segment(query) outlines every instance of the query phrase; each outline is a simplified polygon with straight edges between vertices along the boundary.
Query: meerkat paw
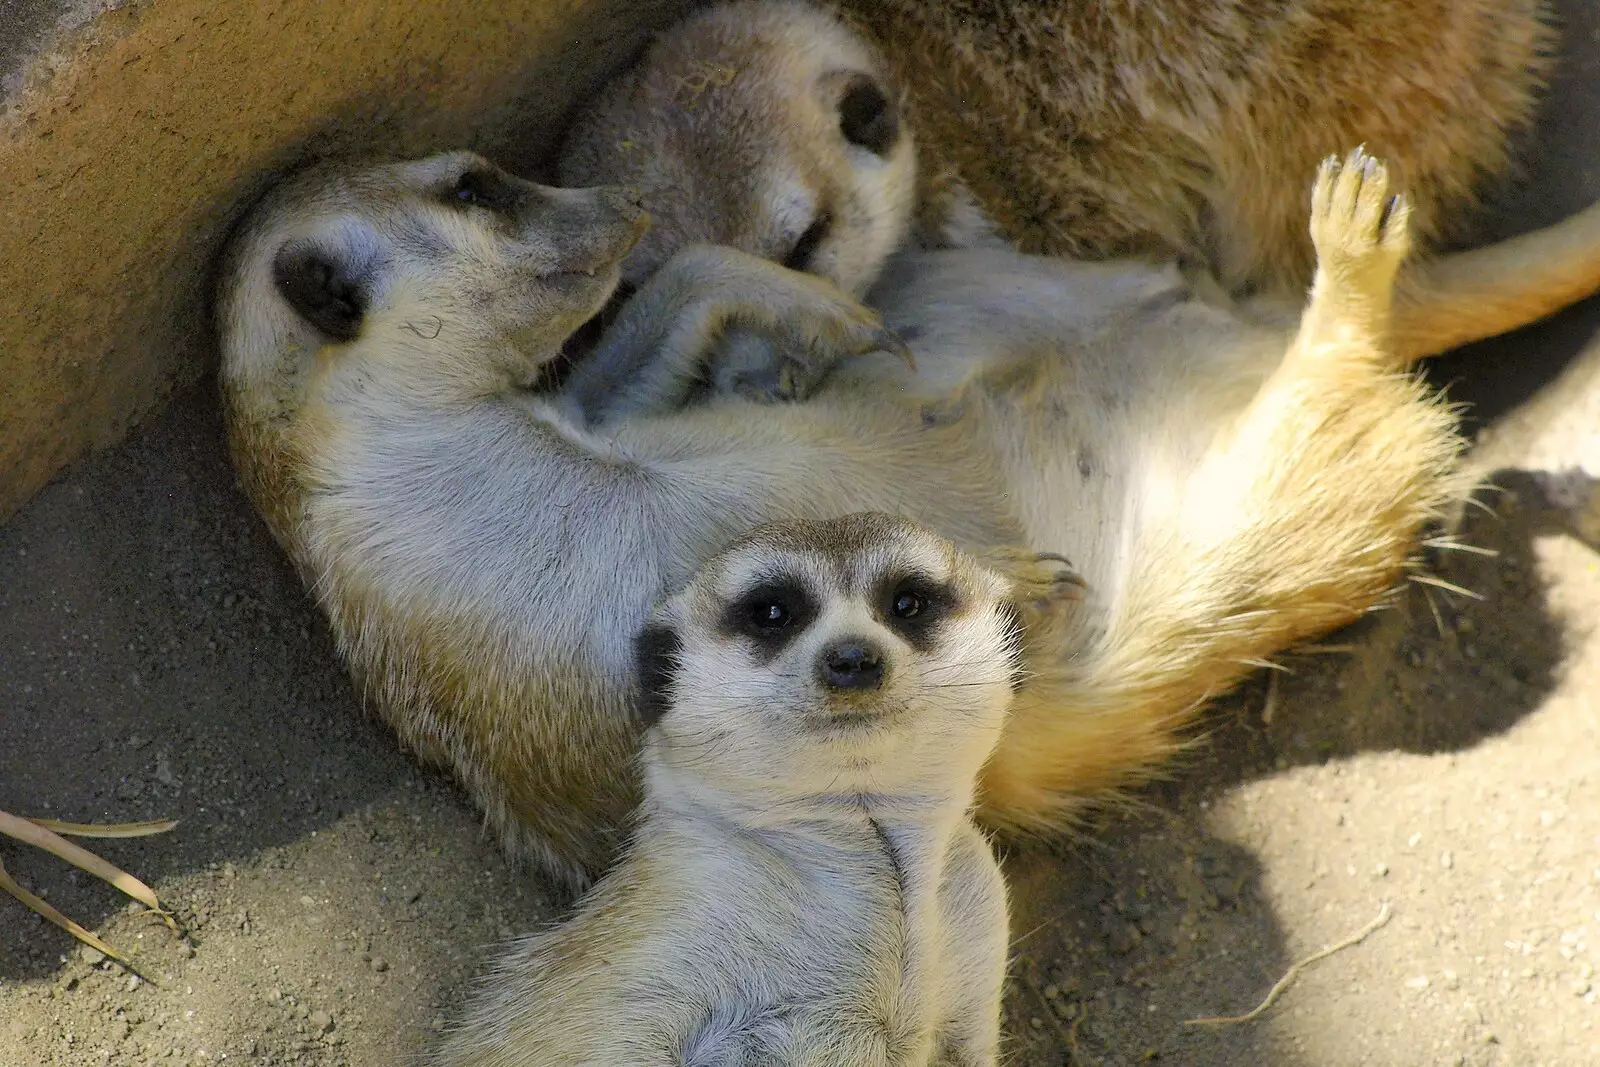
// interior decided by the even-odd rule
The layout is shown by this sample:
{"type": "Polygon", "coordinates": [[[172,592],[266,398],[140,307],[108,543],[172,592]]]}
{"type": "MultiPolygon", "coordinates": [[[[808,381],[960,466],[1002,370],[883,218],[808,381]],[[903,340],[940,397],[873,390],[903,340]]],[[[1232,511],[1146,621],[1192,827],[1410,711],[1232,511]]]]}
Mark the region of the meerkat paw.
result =
{"type": "Polygon", "coordinates": [[[884,326],[876,312],[833,287],[821,282],[786,293],[772,293],[773,302],[763,315],[770,321],[769,337],[748,328],[731,330],[724,338],[711,371],[713,389],[759,402],[789,402],[809,399],[839,361],[879,351],[889,352],[915,367],[910,350],[900,338],[884,326]]]}
{"type": "Polygon", "coordinates": [[[979,554],[980,561],[1009,580],[1012,590],[1012,602],[1019,612],[1024,628],[1030,632],[1042,630],[1059,618],[1064,605],[1084,599],[1087,583],[1067,557],[1055,553],[1039,552],[1021,546],[995,546],[979,554]]]}
{"type": "Polygon", "coordinates": [[[711,389],[714,394],[738,396],[752,402],[765,404],[804,401],[817,390],[833,365],[833,360],[807,358],[805,354],[790,354],[776,342],[740,329],[726,336],[712,360],[710,369],[711,389]]]}
{"type": "Polygon", "coordinates": [[[1389,175],[1385,164],[1359,147],[1341,163],[1335,156],[1323,161],[1313,187],[1310,231],[1317,254],[1320,277],[1354,298],[1389,300],[1397,271],[1410,249],[1409,204],[1403,193],[1389,194],[1389,175]]]}
{"type": "Polygon", "coordinates": [[[886,352],[898,357],[914,370],[915,361],[906,343],[884,325],[876,312],[850,299],[852,306],[847,312],[843,307],[808,309],[800,314],[787,314],[779,321],[788,343],[775,348],[780,361],[774,377],[776,398],[794,400],[809,396],[837,363],[843,360],[876,352],[886,352]]]}

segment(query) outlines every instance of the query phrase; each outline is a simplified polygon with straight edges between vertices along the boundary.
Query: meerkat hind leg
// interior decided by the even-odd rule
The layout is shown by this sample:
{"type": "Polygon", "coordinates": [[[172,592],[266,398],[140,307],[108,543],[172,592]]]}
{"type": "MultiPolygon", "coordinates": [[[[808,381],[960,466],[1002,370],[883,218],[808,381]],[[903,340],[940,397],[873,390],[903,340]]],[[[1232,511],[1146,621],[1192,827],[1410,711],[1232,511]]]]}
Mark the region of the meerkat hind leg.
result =
{"type": "MultiPolygon", "coordinates": [[[[1310,229],[1319,259],[1308,305],[1280,363],[1235,425],[1215,442],[1186,489],[1187,514],[1215,513],[1215,520],[1195,522],[1196,550],[1227,561],[1245,547],[1258,565],[1269,556],[1280,578],[1276,600],[1299,608],[1316,600],[1308,591],[1341,585],[1363,555],[1356,547],[1381,528],[1389,567],[1401,562],[1392,553],[1432,506],[1422,504],[1442,492],[1439,444],[1455,438],[1440,427],[1454,425],[1415,384],[1393,374],[1388,331],[1398,269],[1409,249],[1409,210],[1403,196],[1389,197],[1385,165],[1357,148],[1342,164],[1331,158],[1322,164],[1313,188],[1310,229]],[[1272,529],[1277,529],[1287,544],[1268,543],[1272,529]]],[[[1213,575],[1224,579],[1239,566],[1221,565],[1213,575]]]]}
{"type": "Polygon", "coordinates": [[[1387,174],[1382,164],[1357,151],[1342,163],[1324,163],[1314,186],[1311,230],[1320,263],[1298,331],[1283,339],[1277,363],[1243,411],[1215,432],[1197,464],[1152,452],[1137,494],[1147,505],[1131,537],[1125,569],[1106,591],[1104,626],[1090,647],[1064,662],[1033,657],[1034,679],[1020,692],[1007,730],[983,775],[981,817],[993,827],[1048,829],[1070,825],[1084,799],[1139,783],[1181,745],[1180,733],[1211,699],[1290,646],[1353,621],[1391,591],[1415,549],[1417,532],[1467,485],[1457,460],[1462,445],[1454,415],[1414,378],[1395,372],[1387,332],[1396,273],[1409,244],[1405,201],[1389,204],[1387,174]]]}

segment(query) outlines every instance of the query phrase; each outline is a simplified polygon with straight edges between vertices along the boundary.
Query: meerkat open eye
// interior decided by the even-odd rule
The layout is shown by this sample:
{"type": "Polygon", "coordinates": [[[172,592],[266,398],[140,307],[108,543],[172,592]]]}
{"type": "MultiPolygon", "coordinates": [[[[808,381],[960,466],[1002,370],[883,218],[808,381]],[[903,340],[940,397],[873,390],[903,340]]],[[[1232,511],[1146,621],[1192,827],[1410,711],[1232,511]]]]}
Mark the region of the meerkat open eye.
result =
{"type": "Polygon", "coordinates": [[[496,171],[479,168],[465,171],[446,191],[444,198],[448,203],[460,206],[480,207],[499,213],[508,212],[516,206],[522,196],[521,191],[503,175],[496,171]]]}
{"type": "Polygon", "coordinates": [[[897,594],[891,607],[891,612],[896,618],[907,619],[917,616],[923,610],[923,600],[918,594],[912,591],[906,590],[897,594]]]}
{"type": "Polygon", "coordinates": [[[932,630],[954,602],[954,592],[946,584],[918,575],[901,578],[886,585],[880,601],[882,616],[888,624],[914,647],[925,648],[932,642],[932,630]]]}
{"type": "Polygon", "coordinates": [[[832,216],[827,212],[822,212],[801,235],[782,263],[784,267],[797,271],[806,271],[815,252],[827,235],[832,225],[832,216]]]}
{"type": "Polygon", "coordinates": [[[753,639],[760,645],[776,648],[786,644],[807,625],[815,613],[814,603],[798,583],[780,582],[766,584],[753,588],[730,605],[723,623],[725,630],[753,639]]]}
{"type": "Polygon", "coordinates": [[[792,620],[792,614],[788,606],[781,601],[774,600],[752,605],[749,614],[750,623],[759,630],[779,630],[789,625],[792,620]]]}
{"type": "Polygon", "coordinates": [[[896,106],[876,80],[864,73],[853,76],[840,101],[839,108],[841,133],[849,143],[864,148],[881,157],[886,156],[899,139],[900,121],[896,106]]]}

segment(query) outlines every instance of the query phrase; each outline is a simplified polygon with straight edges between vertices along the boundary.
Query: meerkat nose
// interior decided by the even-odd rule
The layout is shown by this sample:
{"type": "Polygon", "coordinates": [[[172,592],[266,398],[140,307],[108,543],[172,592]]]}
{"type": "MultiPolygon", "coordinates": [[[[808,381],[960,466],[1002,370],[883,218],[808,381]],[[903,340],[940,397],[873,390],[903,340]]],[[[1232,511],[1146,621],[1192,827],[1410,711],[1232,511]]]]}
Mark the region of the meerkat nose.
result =
{"type": "Polygon", "coordinates": [[[866,641],[852,640],[839,643],[825,650],[820,657],[820,673],[823,683],[831,688],[848,689],[870,689],[880,687],[883,678],[882,655],[876,647],[866,641]]]}

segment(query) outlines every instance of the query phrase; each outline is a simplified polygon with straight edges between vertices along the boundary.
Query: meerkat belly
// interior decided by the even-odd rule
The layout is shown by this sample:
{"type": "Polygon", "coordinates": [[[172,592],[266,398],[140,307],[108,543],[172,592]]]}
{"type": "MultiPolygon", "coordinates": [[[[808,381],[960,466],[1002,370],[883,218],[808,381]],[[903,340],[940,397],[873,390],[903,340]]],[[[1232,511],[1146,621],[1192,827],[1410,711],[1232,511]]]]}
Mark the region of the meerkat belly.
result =
{"type": "MultiPolygon", "coordinates": [[[[887,360],[853,369],[839,388],[860,388],[862,377],[885,375],[916,395],[959,397],[947,409],[996,456],[1030,546],[1069,554],[1102,604],[1117,596],[1134,547],[1127,542],[1146,508],[1159,508],[1212,441],[1247,404],[1281,359],[1289,337],[1283,329],[1251,323],[1227,307],[1197,296],[1174,266],[1139,262],[1079,263],[984,249],[907,255],[896,263],[874,294],[888,324],[906,334],[918,361],[914,374],[887,360]]],[[[1096,612],[1082,612],[1081,625],[1092,627],[1096,612]]]]}
{"type": "Polygon", "coordinates": [[[918,519],[959,544],[972,547],[1014,542],[1019,533],[1014,504],[999,474],[999,460],[986,441],[958,427],[927,422],[913,405],[869,396],[825,397],[805,405],[764,405],[738,400],[687,409],[670,417],[641,417],[618,426],[614,446],[650,471],[654,505],[663,517],[659,535],[677,539],[682,547],[671,555],[691,568],[753,523],[795,518],[820,519],[871,509],[918,519]]]}
{"type": "MultiPolygon", "coordinates": [[[[921,1067],[931,1061],[944,991],[951,985],[937,900],[940,882],[935,868],[927,908],[920,890],[907,891],[902,872],[871,830],[863,830],[854,841],[788,852],[721,844],[724,855],[738,853],[739,860],[703,874],[703,885],[718,887],[715,897],[702,890],[706,907],[684,911],[697,929],[679,928],[685,953],[710,964],[692,981],[676,980],[678,996],[690,991],[699,1008],[683,1017],[675,1051],[685,1065],[853,1063],[881,1063],[891,1067],[921,1067]]],[[[641,1004],[658,994],[641,990],[641,1004]]]]}
{"type": "Polygon", "coordinates": [[[891,354],[875,353],[852,361],[836,373],[837,388],[855,389],[865,382],[892,383],[916,398],[940,398],[985,375],[1001,372],[1103,332],[1108,325],[1142,309],[1160,308],[1188,298],[1188,286],[1174,265],[1127,261],[1088,263],[1023,255],[1002,247],[936,251],[906,251],[894,260],[866,299],[884,316],[884,322],[911,346],[917,361],[913,371],[891,354]]]}

